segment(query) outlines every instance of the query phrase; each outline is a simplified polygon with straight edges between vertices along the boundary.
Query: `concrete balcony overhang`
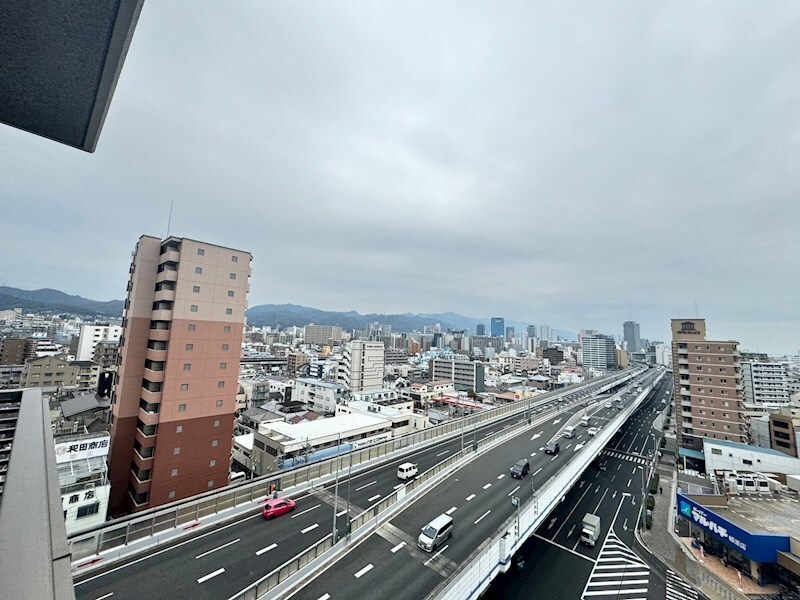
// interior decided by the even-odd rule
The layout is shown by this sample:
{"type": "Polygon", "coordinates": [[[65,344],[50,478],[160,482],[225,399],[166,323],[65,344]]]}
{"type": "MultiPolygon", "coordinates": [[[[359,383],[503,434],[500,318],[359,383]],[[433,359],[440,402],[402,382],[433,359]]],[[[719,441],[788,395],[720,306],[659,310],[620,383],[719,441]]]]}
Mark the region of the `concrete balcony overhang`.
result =
{"type": "Polygon", "coordinates": [[[170,331],[167,329],[149,329],[148,340],[159,341],[169,341],[170,337],[170,331]]]}
{"type": "Polygon", "coordinates": [[[161,310],[153,310],[151,316],[151,320],[156,321],[172,321],[173,310],[159,309],[161,310]]]}
{"type": "Polygon", "coordinates": [[[161,289],[163,290],[156,291],[154,297],[154,301],[174,301],[176,294],[175,290],[161,289]]]}
{"type": "Polygon", "coordinates": [[[180,252],[172,247],[168,247],[165,252],[160,255],[159,259],[159,263],[170,262],[180,262],[180,252]]]}
{"type": "Polygon", "coordinates": [[[142,446],[153,446],[155,441],[157,437],[157,434],[147,435],[143,434],[139,429],[136,429],[135,438],[142,446]]]}
{"type": "Polygon", "coordinates": [[[158,383],[164,381],[165,375],[165,370],[156,370],[145,368],[143,372],[143,376],[149,381],[158,383]]]}
{"type": "Polygon", "coordinates": [[[155,362],[165,362],[167,359],[167,350],[157,350],[148,348],[146,351],[145,358],[151,360],[155,362]]]}
{"type": "Polygon", "coordinates": [[[176,282],[178,277],[177,274],[177,270],[165,269],[157,274],[156,283],[160,282],[169,281],[176,282]]]}
{"type": "Polygon", "coordinates": [[[134,460],[139,467],[144,468],[151,468],[154,460],[154,455],[147,458],[142,456],[139,452],[138,449],[134,448],[133,456],[134,460]]]}
{"type": "Polygon", "coordinates": [[[152,392],[144,388],[141,388],[141,398],[149,403],[160,403],[162,399],[162,392],[152,392]]]}
{"type": "Polygon", "coordinates": [[[149,412],[145,411],[141,406],[139,409],[138,417],[141,421],[147,425],[158,425],[159,421],[159,413],[149,412]]]}
{"type": "Polygon", "coordinates": [[[152,479],[149,479],[145,481],[141,481],[131,468],[131,482],[133,486],[137,493],[142,493],[149,492],[150,490],[152,479]]]}

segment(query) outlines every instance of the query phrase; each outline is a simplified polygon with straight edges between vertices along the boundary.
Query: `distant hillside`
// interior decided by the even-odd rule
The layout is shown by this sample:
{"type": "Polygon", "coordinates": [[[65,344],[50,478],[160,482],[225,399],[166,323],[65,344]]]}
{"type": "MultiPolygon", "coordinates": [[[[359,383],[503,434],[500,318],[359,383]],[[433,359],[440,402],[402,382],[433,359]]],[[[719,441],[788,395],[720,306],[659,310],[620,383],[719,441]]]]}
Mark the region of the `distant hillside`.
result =
{"type": "Polygon", "coordinates": [[[55,314],[67,313],[85,316],[95,316],[122,317],[124,301],[120,300],[114,300],[105,302],[92,300],[75,295],[69,295],[55,289],[25,290],[0,285],[0,310],[8,310],[19,308],[26,312],[49,313],[55,314]]]}
{"type": "MultiPolygon", "coordinates": [[[[468,335],[474,335],[478,323],[486,324],[487,333],[489,328],[489,318],[477,319],[450,312],[438,314],[412,314],[408,313],[400,315],[370,314],[362,315],[354,311],[342,312],[324,311],[312,308],[291,304],[275,305],[267,304],[250,307],[247,312],[248,324],[258,326],[287,327],[296,326],[301,327],[311,323],[319,325],[332,325],[339,326],[346,330],[356,329],[365,330],[370,323],[377,322],[391,325],[394,331],[422,331],[426,325],[440,325],[444,332],[448,329],[459,330],[466,330],[468,335]]],[[[556,329],[556,334],[565,339],[575,339],[575,333],[556,329]]],[[[508,326],[515,326],[518,332],[523,332],[524,324],[507,321],[508,326]]]]}

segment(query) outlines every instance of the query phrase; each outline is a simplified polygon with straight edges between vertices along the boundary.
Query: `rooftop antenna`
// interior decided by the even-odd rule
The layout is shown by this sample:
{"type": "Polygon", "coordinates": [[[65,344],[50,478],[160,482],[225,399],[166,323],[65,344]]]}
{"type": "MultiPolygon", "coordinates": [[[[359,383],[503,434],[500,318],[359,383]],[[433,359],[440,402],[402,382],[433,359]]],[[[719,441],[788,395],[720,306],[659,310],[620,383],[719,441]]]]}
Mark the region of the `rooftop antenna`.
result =
{"type": "Polygon", "coordinates": [[[695,318],[699,318],[698,315],[697,301],[695,299],[695,318]]]}
{"type": "Polygon", "coordinates": [[[171,223],[172,214],[173,208],[174,200],[175,199],[171,200],[169,213],[167,230],[166,237],[168,238],[170,233],[171,223]]]}

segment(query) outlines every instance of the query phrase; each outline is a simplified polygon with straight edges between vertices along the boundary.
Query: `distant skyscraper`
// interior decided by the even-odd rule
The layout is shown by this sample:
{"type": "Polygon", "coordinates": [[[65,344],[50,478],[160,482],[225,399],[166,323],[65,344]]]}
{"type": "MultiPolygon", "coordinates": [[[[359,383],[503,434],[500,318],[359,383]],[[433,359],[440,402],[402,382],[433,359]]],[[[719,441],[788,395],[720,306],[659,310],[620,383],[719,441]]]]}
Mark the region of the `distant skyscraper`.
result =
{"type": "Polygon", "coordinates": [[[481,323],[476,325],[476,335],[479,336],[485,336],[486,334],[486,328],[485,324],[481,323]]]}
{"type": "Polygon", "coordinates": [[[640,326],[638,322],[630,321],[626,321],[623,325],[623,338],[627,345],[627,350],[630,352],[637,352],[642,351],[640,333],[640,326]]]}
{"type": "Polygon", "coordinates": [[[385,365],[385,347],[383,343],[363,340],[354,340],[345,347],[337,372],[337,380],[345,386],[349,391],[354,392],[382,388],[385,365]]]}
{"type": "Polygon", "coordinates": [[[491,324],[490,329],[492,337],[504,337],[505,329],[504,318],[500,317],[492,317],[491,320],[491,324]]]}
{"type": "Polygon", "coordinates": [[[534,325],[534,336],[541,340],[552,341],[553,339],[551,328],[549,325],[542,324],[534,325]]]}
{"type": "Polygon", "coordinates": [[[251,260],[250,253],[179,237],[163,239],[142,235],[133,254],[123,324],[119,373],[112,406],[111,445],[108,474],[112,485],[109,512],[113,516],[157,506],[228,485],[240,361],[251,260]]]}
{"type": "Polygon", "coordinates": [[[581,343],[583,362],[584,368],[590,369],[604,370],[616,368],[617,364],[616,347],[613,337],[600,334],[585,335],[582,336],[581,343]]]}
{"type": "Polygon", "coordinates": [[[512,342],[515,336],[515,328],[513,327],[506,327],[505,330],[505,338],[507,342],[512,342]]]}

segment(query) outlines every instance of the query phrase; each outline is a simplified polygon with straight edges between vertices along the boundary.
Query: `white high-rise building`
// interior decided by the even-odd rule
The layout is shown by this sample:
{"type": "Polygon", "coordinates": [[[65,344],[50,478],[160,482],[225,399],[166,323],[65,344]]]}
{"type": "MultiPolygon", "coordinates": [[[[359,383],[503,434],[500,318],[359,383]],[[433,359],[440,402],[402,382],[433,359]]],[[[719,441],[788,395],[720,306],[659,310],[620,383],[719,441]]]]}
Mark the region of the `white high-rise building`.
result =
{"type": "Polygon", "coordinates": [[[789,402],[789,394],[787,386],[788,380],[788,364],[783,362],[742,361],[742,380],[744,388],[744,401],[749,404],[774,407],[789,402]]]}
{"type": "Polygon", "coordinates": [[[382,388],[385,364],[385,348],[383,342],[373,342],[362,340],[354,340],[345,346],[344,352],[337,373],[337,380],[345,386],[351,392],[382,388]]]}
{"type": "Polygon", "coordinates": [[[101,341],[112,341],[119,342],[123,327],[114,325],[97,325],[85,324],[81,326],[76,356],[76,360],[81,361],[87,361],[93,359],[96,346],[101,341]]]}

